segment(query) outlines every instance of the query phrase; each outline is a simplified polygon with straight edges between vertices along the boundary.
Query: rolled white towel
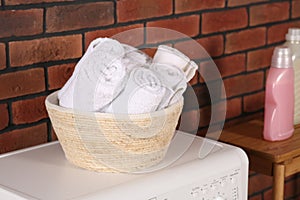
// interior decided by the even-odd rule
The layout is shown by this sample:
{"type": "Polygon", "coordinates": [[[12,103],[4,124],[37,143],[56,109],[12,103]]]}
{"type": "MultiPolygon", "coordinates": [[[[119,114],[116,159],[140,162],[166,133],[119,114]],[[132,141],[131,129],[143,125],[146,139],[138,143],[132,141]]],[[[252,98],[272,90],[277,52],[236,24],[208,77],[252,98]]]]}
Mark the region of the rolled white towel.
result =
{"type": "Polygon", "coordinates": [[[150,70],[152,70],[161,81],[164,88],[166,88],[166,93],[161,103],[158,108],[158,109],[162,109],[178,101],[181,97],[185,90],[186,90],[187,84],[186,78],[182,70],[173,65],[167,64],[156,63],[152,63],[151,67],[150,65],[150,70]]]}
{"type": "Polygon", "coordinates": [[[195,74],[196,70],[198,69],[198,65],[188,57],[178,50],[174,48],[164,45],[160,45],[157,50],[155,54],[153,59],[153,63],[157,63],[173,65],[176,66],[181,69],[184,73],[186,77],[187,82],[190,81],[195,74]]]}
{"type": "Polygon", "coordinates": [[[166,90],[162,85],[160,80],[150,69],[142,68],[135,68],[131,70],[129,78],[126,86],[123,92],[106,108],[102,111],[109,113],[137,114],[142,113],[147,113],[152,112],[157,110],[165,94],[166,90]]]}
{"type": "Polygon", "coordinates": [[[123,44],[123,48],[124,46],[125,53],[122,59],[122,63],[126,68],[127,72],[130,72],[133,68],[137,67],[146,66],[150,65],[152,62],[152,58],[150,57],[145,53],[141,51],[134,47],[130,46],[126,44],[123,44]]]}
{"type": "Polygon", "coordinates": [[[118,41],[107,38],[102,39],[97,39],[90,44],[86,53],[78,63],[72,76],[69,83],[64,86],[59,95],[59,102],[61,106],[87,111],[99,111],[104,107],[111,103],[119,94],[125,86],[126,78],[126,70],[123,66],[120,61],[124,54],[124,48],[118,41]]]}
{"type": "Polygon", "coordinates": [[[126,70],[119,59],[117,60],[116,60],[110,65],[103,69],[103,70],[97,82],[94,97],[94,111],[100,111],[105,107],[106,107],[111,104],[114,99],[117,98],[125,87],[126,86],[127,78],[126,70]]]}
{"type": "Polygon", "coordinates": [[[84,63],[86,59],[89,59],[91,53],[97,45],[98,45],[107,40],[109,39],[105,38],[97,38],[91,42],[87,50],[83,56],[76,65],[74,71],[72,75],[58,93],[58,99],[60,100],[59,102],[61,106],[69,108],[73,108],[73,99],[74,87],[75,85],[74,80],[76,79],[81,68],[84,67],[84,63]]]}

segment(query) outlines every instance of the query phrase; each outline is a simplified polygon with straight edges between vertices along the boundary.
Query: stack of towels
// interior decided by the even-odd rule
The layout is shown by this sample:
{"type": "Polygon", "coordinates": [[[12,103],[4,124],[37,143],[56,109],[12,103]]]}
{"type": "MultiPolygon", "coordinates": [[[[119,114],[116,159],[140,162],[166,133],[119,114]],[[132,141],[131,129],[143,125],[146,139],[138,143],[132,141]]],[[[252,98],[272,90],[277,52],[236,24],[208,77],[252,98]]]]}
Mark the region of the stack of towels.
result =
{"type": "Polygon", "coordinates": [[[95,112],[133,114],[146,113],[152,112],[163,109],[175,103],[180,100],[187,86],[187,82],[193,77],[198,66],[186,56],[178,50],[168,46],[160,45],[157,50],[153,59],[148,56],[144,53],[133,47],[125,44],[122,44],[116,40],[108,38],[99,38],[92,41],[84,55],[77,64],[71,77],[64,86],[58,93],[59,105],[63,107],[86,111],[95,112]]]}

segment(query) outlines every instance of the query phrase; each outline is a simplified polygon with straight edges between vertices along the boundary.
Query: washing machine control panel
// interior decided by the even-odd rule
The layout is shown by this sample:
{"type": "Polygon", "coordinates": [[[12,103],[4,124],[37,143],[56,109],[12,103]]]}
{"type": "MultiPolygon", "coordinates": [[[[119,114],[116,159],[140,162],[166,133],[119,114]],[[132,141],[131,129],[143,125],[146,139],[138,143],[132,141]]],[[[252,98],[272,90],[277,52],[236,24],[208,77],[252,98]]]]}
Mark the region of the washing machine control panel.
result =
{"type": "Polygon", "coordinates": [[[240,169],[234,169],[218,174],[218,175],[197,181],[192,184],[180,187],[175,190],[169,192],[149,199],[147,200],[184,200],[182,199],[189,200],[241,200],[240,194],[240,190],[239,185],[241,185],[241,179],[240,177],[241,173],[240,169]]]}

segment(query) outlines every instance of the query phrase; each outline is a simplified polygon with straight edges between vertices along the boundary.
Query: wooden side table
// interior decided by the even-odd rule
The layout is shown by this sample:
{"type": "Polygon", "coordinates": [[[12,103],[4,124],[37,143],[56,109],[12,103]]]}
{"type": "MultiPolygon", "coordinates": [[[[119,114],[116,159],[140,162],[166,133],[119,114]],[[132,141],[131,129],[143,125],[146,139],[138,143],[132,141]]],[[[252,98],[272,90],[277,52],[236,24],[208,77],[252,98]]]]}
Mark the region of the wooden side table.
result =
{"type": "Polygon", "coordinates": [[[300,172],[300,125],[296,126],[294,133],[292,137],[288,139],[283,141],[273,142],[265,141],[262,136],[263,132],[263,122],[260,120],[253,120],[225,129],[222,133],[220,139],[221,141],[240,147],[245,150],[249,158],[250,164],[249,168],[254,171],[267,175],[273,176],[273,200],[280,200],[284,199],[284,181],[285,177],[292,175],[296,173],[300,172]]]}

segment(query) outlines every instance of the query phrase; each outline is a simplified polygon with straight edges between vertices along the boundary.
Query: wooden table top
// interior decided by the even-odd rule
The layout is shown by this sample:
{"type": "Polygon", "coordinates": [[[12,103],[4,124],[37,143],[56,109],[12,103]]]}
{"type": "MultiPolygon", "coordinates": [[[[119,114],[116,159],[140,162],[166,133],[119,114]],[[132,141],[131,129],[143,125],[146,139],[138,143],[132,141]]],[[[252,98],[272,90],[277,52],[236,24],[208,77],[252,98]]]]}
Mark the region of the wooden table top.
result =
{"type": "Polygon", "coordinates": [[[221,133],[220,140],[226,143],[232,144],[236,146],[240,147],[246,151],[246,152],[251,154],[268,160],[277,163],[282,162],[300,156],[300,125],[295,126],[295,130],[293,136],[286,140],[273,142],[267,141],[263,139],[263,120],[254,120],[245,122],[229,128],[227,128],[221,133]]]}

